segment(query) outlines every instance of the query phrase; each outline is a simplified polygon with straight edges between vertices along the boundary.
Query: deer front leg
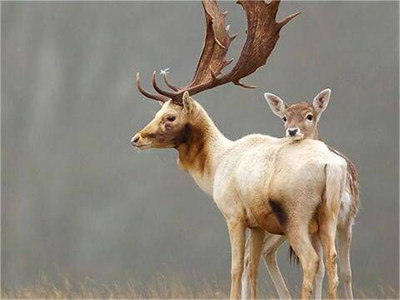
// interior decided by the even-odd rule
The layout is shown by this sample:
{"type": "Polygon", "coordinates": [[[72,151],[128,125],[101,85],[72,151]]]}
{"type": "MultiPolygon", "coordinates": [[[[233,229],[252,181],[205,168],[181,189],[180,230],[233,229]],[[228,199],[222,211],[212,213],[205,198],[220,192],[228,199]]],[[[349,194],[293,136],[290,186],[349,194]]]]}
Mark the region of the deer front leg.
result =
{"type": "Polygon", "coordinates": [[[241,278],[243,270],[244,260],[245,236],[245,231],[246,227],[244,222],[241,220],[234,220],[228,222],[228,227],[230,239],[231,247],[231,284],[230,299],[240,299],[241,278]]]}

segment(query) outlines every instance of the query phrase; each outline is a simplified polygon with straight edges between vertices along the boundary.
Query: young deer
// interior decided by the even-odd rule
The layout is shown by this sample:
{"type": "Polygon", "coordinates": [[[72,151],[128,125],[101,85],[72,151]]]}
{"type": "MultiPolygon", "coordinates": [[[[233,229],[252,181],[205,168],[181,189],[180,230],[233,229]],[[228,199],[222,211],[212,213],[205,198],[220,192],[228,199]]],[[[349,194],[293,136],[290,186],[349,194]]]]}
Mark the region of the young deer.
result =
{"type": "MultiPolygon", "coordinates": [[[[272,111],[284,121],[286,136],[294,140],[309,139],[320,140],[320,136],[318,130],[318,123],[322,113],[327,107],[330,99],[331,89],[325,89],[318,94],[314,99],[312,103],[304,102],[300,102],[290,105],[287,104],[277,96],[270,93],[265,93],[264,96],[272,111]]],[[[347,175],[345,192],[341,200],[341,203],[338,222],[339,256],[340,276],[344,283],[345,298],[353,299],[352,288],[350,257],[350,248],[352,236],[352,227],[358,211],[359,203],[359,196],[357,174],[355,166],[348,158],[334,149],[330,148],[331,151],[343,157],[347,163],[347,175]]],[[[266,264],[274,283],[281,298],[288,298],[290,295],[276,263],[276,252],[284,240],[284,237],[268,235],[264,240],[263,254],[266,264]]],[[[324,267],[321,262],[317,275],[314,295],[316,299],[320,299],[322,294],[322,285],[324,274],[324,267]]],[[[242,293],[243,297],[249,297],[249,290],[248,271],[246,269],[243,276],[242,293]]],[[[249,261],[250,241],[246,242],[246,254],[245,265],[248,269],[249,261]]],[[[322,254],[319,244],[316,240],[316,250],[322,258],[322,254]]]]}
{"type": "Polygon", "coordinates": [[[164,74],[164,81],[171,91],[162,90],[156,83],[155,72],[152,76],[152,84],[158,94],[149,93],[141,87],[139,74],[137,74],[137,87],[145,97],[164,103],[153,120],[131,139],[132,146],[142,149],[157,148],[175,148],[178,152],[178,166],[188,172],[203,191],[212,196],[226,220],[230,235],[232,259],[231,270],[231,298],[239,298],[243,268],[246,228],[250,228],[252,247],[250,253],[253,258],[250,271],[251,295],[255,299],[258,261],[265,232],[285,235],[299,258],[303,268],[303,279],[301,298],[310,298],[319,262],[319,258],[312,245],[310,234],[321,230],[324,253],[330,260],[328,276],[331,288],[329,294],[331,298],[335,298],[337,281],[335,237],[338,213],[345,180],[346,161],[330,151],[326,145],[320,141],[308,140],[297,143],[288,138],[281,139],[255,134],[246,136],[236,141],[228,140],[218,129],[200,104],[188,96],[227,83],[232,83],[245,87],[240,81],[264,64],[278,40],[280,29],[298,14],[291,15],[281,22],[275,20],[279,5],[277,0],[267,4],[263,1],[239,1],[245,11],[248,23],[246,40],[236,65],[225,75],[221,71],[230,62],[224,59],[233,38],[228,35],[224,22],[225,14],[221,14],[215,1],[202,1],[206,19],[206,35],[202,53],[192,82],[181,89],[172,85],[164,74]]]}

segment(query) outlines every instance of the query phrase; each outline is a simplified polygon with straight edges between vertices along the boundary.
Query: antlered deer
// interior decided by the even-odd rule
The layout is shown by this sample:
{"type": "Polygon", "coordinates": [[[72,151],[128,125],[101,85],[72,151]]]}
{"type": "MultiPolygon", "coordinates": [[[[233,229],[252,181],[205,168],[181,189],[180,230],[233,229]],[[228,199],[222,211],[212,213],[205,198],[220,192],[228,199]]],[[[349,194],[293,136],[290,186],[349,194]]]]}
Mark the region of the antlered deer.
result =
{"type": "MultiPolygon", "coordinates": [[[[307,139],[305,138],[320,140],[318,125],[322,112],[327,108],[330,99],[331,89],[326,89],[317,94],[311,103],[303,101],[290,105],[274,94],[269,93],[265,93],[264,96],[273,112],[283,120],[286,132],[286,136],[296,140],[307,139]]],[[[350,248],[352,237],[352,227],[358,211],[359,205],[359,199],[358,178],[355,165],[346,157],[335,149],[330,148],[330,150],[344,158],[347,163],[347,171],[345,192],[342,196],[338,222],[339,258],[340,274],[344,284],[345,297],[353,299],[352,286],[352,281],[350,259],[350,248]]],[[[276,251],[283,242],[285,238],[271,235],[267,235],[264,242],[263,255],[270,274],[281,298],[288,298],[290,295],[276,263],[276,251]]],[[[316,280],[315,297],[320,300],[322,293],[322,283],[324,275],[324,267],[321,262],[316,280]]],[[[248,270],[245,270],[243,277],[242,293],[243,297],[249,297],[249,285],[248,270]]],[[[246,244],[246,251],[245,266],[249,269],[250,249],[250,240],[246,244]]],[[[320,257],[322,256],[321,250],[319,251],[320,257]]]]}
{"type": "Polygon", "coordinates": [[[153,87],[159,94],[149,93],[141,87],[139,74],[137,74],[137,87],[144,96],[164,103],[153,120],[131,139],[132,145],[141,149],[156,148],[175,148],[178,152],[178,165],[192,176],[198,185],[208,194],[212,196],[227,222],[231,243],[232,260],[231,269],[231,298],[239,298],[244,256],[246,227],[251,229],[253,267],[250,275],[252,297],[256,297],[256,269],[265,231],[286,236],[290,244],[300,259],[303,269],[303,278],[301,298],[309,298],[313,288],[319,260],[309,236],[319,230],[326,257],[330,260],[327,266],[330,285],[329,296],[335,298],[337,281],[335,237],[338,213],[345,180],[346,163],[344,159],[330,151],[326,145],[320,141],[308,140],[296,143],[287,138],[280,139],[268,136],[255,134],[246,136],[236,141],[229,140],[219,131],[201,105],[189,96],[229,82],[248,88],[239,80],[249,75],[265,63],[279,37],[279,30],[297,14],[291,15],[281,22],[275,22],[279,2],[249,1],[239,1],[246,13],[248,25],[246,40],[236,65],[227,74],[222,74],[222,70],[229,62],[224,59],[233,38],[228,35],[224,22],[225,15],[220,12],[215,1],[202,0],[206,18],[206,35],[203,50],[192,82],[183,88],[179,88],[169,82],[164,73],[164,81],[171,91],[162,90],[156,83],[155,71],[152,76],[153,87]]]}

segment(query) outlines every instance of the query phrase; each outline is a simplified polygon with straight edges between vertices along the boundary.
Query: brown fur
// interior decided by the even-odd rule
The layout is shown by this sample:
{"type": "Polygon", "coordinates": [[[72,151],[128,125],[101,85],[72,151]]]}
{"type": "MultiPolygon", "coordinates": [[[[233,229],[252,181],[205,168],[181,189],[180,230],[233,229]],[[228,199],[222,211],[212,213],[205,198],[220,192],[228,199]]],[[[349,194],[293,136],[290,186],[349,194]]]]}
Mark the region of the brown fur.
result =
{"type": "Polygon", "coordinates": [[[182,138],[181,142],[176,147],[179,153],[179,164],[181,168],[185,170],[194,169],[198,170],[202,174],[209,173],[209,168],[208,164],[209,160],[207,139],[206,130],[204,130],[204,125],[200,124],[188,124],[185,128],[182,138]]]}
{"type": "Polygon", "coordinates": [[[269,212],[268,212],[264,219],[262,221],[262,227],[267,228],[269,233],[280,235],[284,235],[285,233],[284,228],[284,224],[281,224],[278,219],[275,213],[271,211],[269,212]]]}
{"type": "Polygon", "coordinates": [[[152,121],[135,136],[139,139],[134,145],[140,147],[141,144],[150,144],[154,148],[174,148],[179,152],[178,163],[181,168],[186,171],[194,170],[202,176],[210,173],[209,164],[209,151],[210,133],[212,129],[210,124],[200,112],[201,108],[197,107],[194,103],[190,102],[183,106],[177,105],[173,102],[163,105],[164,111],[155,117],[152,121]],[[171,122],[167,119],[172,116],[176,117],[171,122]]]}
{"type": "Polygon", "coordinates": [[[286,122],[285,127],[286,128],[298,127],[304,135],[305,138],[311,135],[316,139],[320,139],[319,133],[316,125],[317,119],[316,120],[317,112],[312,105],[305,101],[302,101],[292,105],[285,110],[285,115],[288,121],[286,122]],[[315,126],[313,129],[305,126],[304,121],[310,112],[313,116],[313,125],[315,126]]]}
{"type": "Polygon", "coordinates": [[[271,199],[269,202],[270,205],[273,212],[276,216],[281,226],[285,226],[286,222],[287,222],[288,216],[286,212],[279,203],[271,199]]]}

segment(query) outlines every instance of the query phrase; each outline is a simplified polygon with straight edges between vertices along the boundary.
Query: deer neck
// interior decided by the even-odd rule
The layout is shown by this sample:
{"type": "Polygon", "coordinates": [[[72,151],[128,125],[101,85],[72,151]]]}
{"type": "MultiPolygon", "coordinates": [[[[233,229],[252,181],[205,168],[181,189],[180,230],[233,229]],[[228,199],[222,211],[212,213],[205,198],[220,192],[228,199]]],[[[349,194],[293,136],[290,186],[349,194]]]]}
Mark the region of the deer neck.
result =
{"type": "Polygon", "coordinates": [[[212,191],[214,175],[220,157],[225,151],[230,143],[230,142],[218,129],[203,108],[196,102],[197,108],[192,119],[186,126],[183,133],[181,142],[179,144],[176,148],[178,152],[178,164],[180,168],[188,172],[194,179],[199,186],[208,194],[212,194],[212,191]]]}
{"type": "Polygon", "coordinates": [[[310,138],[316,140],[321,140],[321,137],[319,133],[318,127],[316,126],[313,133],[310,138]]]}

